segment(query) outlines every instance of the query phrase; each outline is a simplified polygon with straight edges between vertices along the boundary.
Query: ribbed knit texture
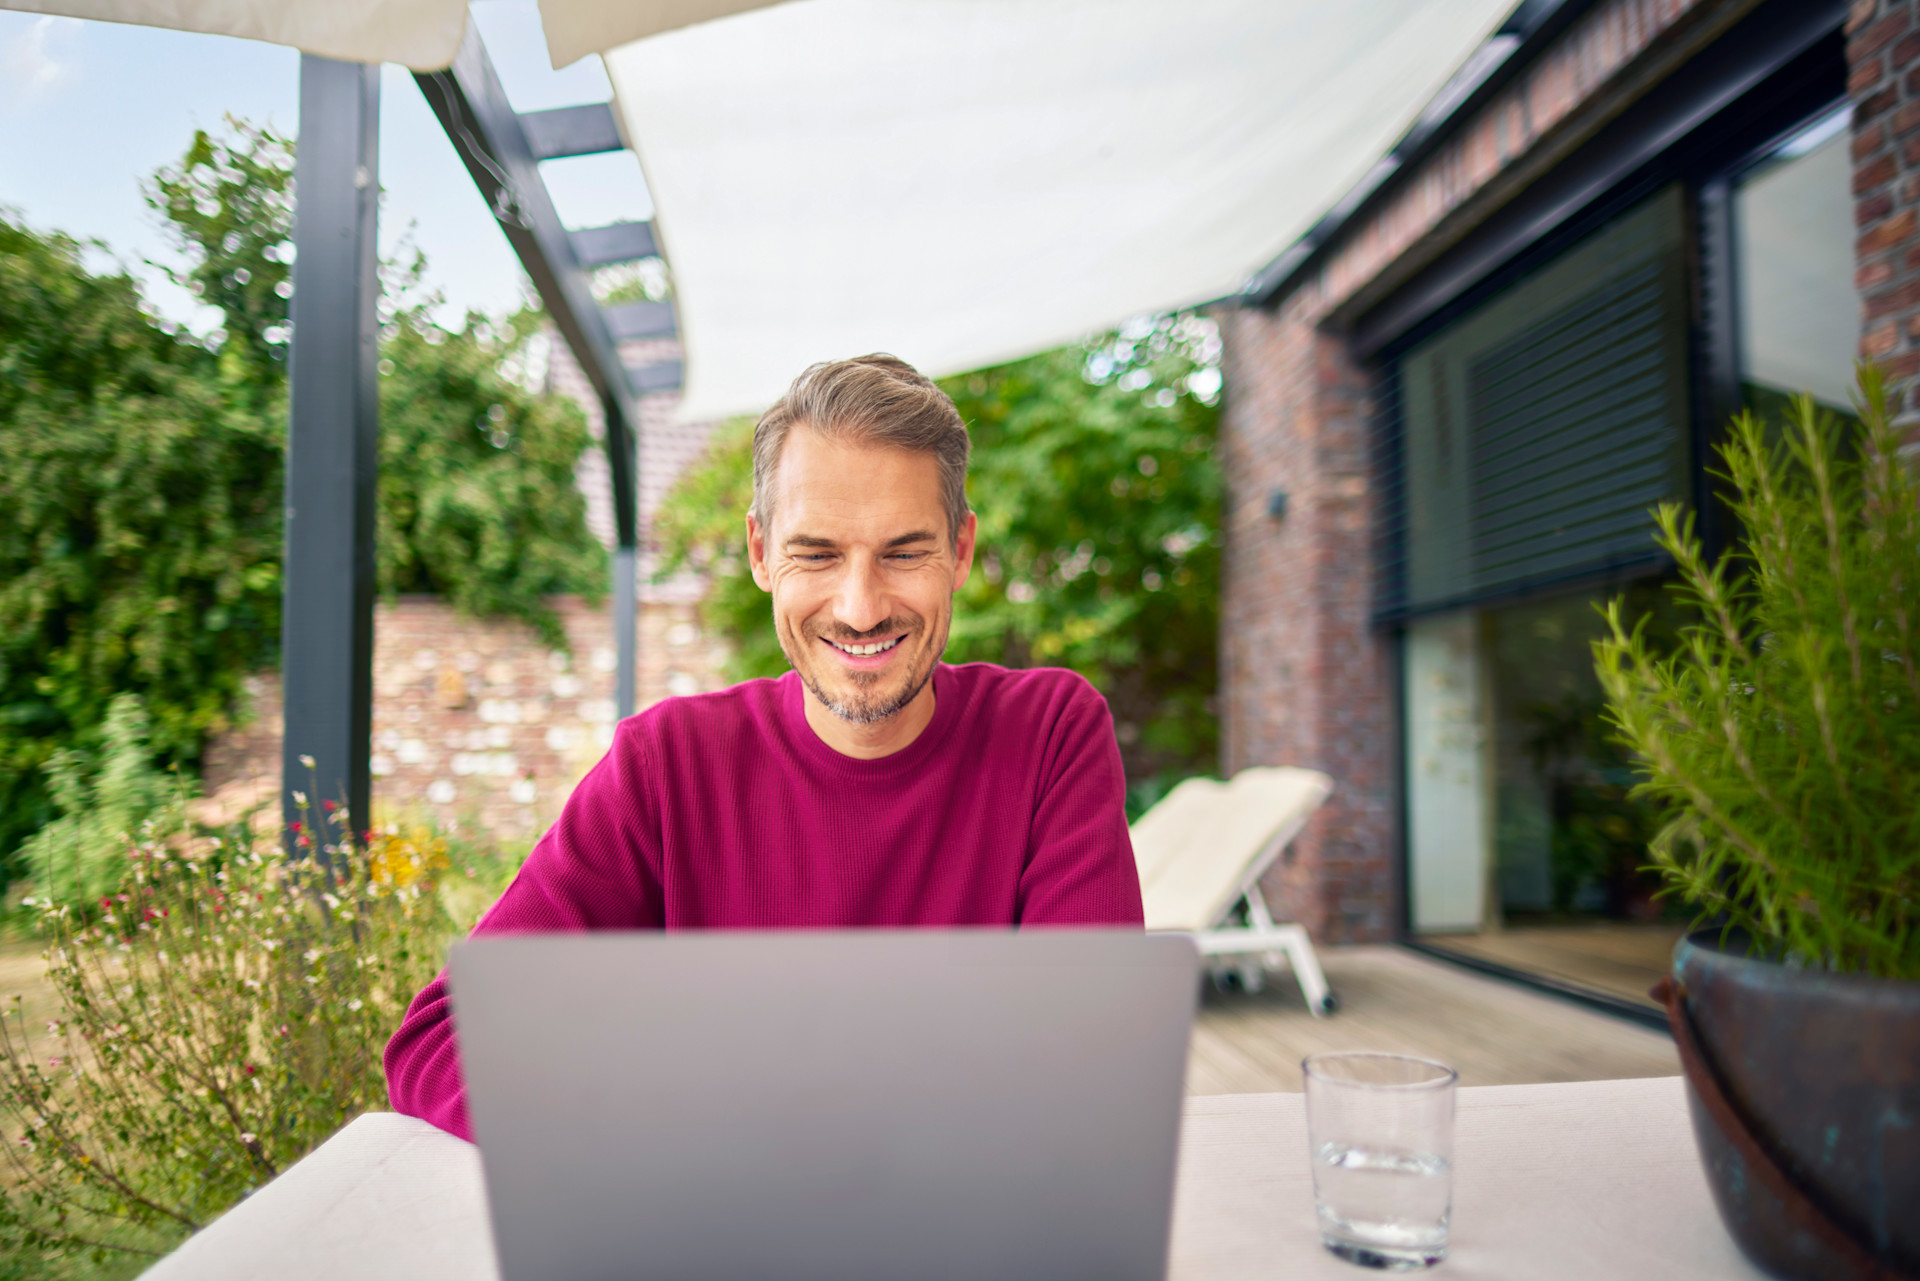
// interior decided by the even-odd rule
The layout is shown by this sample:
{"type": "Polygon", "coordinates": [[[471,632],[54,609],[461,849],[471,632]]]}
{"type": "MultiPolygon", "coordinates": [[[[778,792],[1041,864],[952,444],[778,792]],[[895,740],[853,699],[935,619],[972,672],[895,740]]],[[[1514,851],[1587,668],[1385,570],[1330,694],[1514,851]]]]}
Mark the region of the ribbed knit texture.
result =
{"type": "MultiPolygon", "coordinates": [[[[504,895],[475,927],[474,934],[650,929],[808,929],[1143,924],[1141,897],[1124,814],[1124,777],[1106,702],[1084,679],[1069,671],[970,664],[935,669],[935,717],[907,749],[874,761],[850,759],[825,746],[806,723],[798,676],[748,682],[716,693],[668,700],[620,723],[608,755],[583,779],[504,895]]],[[[471,1136],[444,971],[415,998],[384,1056],[392,1106],[466,1139],[471,1136]]]]}

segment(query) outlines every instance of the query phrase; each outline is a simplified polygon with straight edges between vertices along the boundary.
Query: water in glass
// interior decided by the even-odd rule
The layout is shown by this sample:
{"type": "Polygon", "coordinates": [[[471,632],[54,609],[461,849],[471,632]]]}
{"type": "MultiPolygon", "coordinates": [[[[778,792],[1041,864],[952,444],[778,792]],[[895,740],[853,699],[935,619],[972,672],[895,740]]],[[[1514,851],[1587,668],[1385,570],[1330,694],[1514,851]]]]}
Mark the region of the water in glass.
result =
{"type": "Polygon", "coordinates": [[[1445,1259],[1450,1205],[1450,1164],[1444,1156],[1370,1149],[1327,1142],[1315,1152],[1314,1174],[1319,1221],[1323,1239],[1332,1252],[1353,1262],[1374,1267],[1429,1266],[1445,1259]]]}

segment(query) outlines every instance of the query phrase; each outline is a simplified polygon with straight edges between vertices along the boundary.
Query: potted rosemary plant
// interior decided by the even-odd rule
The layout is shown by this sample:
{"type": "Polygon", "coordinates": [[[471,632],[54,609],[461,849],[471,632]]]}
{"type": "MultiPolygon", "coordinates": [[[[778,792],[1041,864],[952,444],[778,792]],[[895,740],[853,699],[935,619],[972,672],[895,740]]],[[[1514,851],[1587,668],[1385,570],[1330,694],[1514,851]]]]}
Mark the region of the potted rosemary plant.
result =
{"type": "Polygon", "coordinates": [[[1862,366],[1857,420],[1826,412],[1802,396],[1773,427],[1741,414],[1719,452],[1740,539],[1718,563],[1709,562],[1689,516],[1675,504],[1657,508],[1658,541],[1678,565],[1677,591],[1694,616],[1672,652],[1660,654],[1615,601],[1608,611],[1612,634],[1595,645],[1611,723],[1638,758],[1639,794],[1664,804],[1665,822],[1649,849],[1668,889],[1698,911],[1702,928],[1678,945],[1672,977],[1660,986],[1687,1073],[1694,1128],[1720,1210],[1733,1237],[1756,1264],[1782,1278],[1920,1277],[1920,485],[1889,421],[1880,373],[1862,366]]]}

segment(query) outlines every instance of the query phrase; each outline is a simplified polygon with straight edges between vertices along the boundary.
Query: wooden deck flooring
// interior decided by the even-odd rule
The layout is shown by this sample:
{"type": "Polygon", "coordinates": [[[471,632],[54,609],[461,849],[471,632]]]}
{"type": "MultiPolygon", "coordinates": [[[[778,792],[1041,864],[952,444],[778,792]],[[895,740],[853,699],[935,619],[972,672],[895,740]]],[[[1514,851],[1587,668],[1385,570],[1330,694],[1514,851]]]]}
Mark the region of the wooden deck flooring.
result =
{"type": "Polygon", "coordinates": [[[1657,1008],[1647,992],[1670,968],[1674,947],[1685,932],[1684,925],[1595,922],[1568,926],[1519,926],[1476,935],[1434,935],[1422,940],[1428,944],[1619,997],[1650,1008],[1657,1008]]]}
{"type": "Polygon", "coordinates": [[[1301,1090],[1300,1059],[1317,1051],[1371,1049],[1415,1053],[1454,1065],[1464,1086],[1575,1081],[1675,1075],[1680,1071],[1674,1047],[1666,1035],[1394,946],[1324,949],[1319,957],[1342,1008],[1328,1019],[1313,1018],[1290,974],[1271,975],[1266,991],[1255,994],[1207,992],[1193,1032],[1186,1088],[1195,1095],[1301,1090]]]}

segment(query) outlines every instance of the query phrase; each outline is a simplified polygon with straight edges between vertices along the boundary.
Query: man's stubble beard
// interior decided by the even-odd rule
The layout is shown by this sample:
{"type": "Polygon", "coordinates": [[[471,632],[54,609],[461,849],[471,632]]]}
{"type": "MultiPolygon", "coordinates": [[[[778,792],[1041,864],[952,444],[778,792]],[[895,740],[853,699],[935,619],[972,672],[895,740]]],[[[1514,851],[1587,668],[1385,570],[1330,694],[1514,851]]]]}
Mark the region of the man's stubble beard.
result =
{"type": "MultiPolygon", "coordinates": [[[[844,672],[859,692],[850,699],[836,698],[825,689],[819,675],[821,665],[833,661],[829,656],[819,655],[811,648],[814,642],[824,638],[826,633],[803,633],[797,644],[784,621],[777,622],[776,635],[787,657],[809,692],[835,716],[852,725],[873,725],[885,721],[909,706],[926,686],[945,649],[950,628],[950,610],[938,619],[938,633],[920,652],[900,689],[891,696],[871,693],[866,689],[882,678],[880,673],[844,672]],[[809,661],[799,661],[803,652],[809,661]]],[[[909,628],[900,645],[912,645],[927,631],[925,625],[909,628]]],[[[898,624],[890,622],[870,631],[884,634],[898,624]]]]}

